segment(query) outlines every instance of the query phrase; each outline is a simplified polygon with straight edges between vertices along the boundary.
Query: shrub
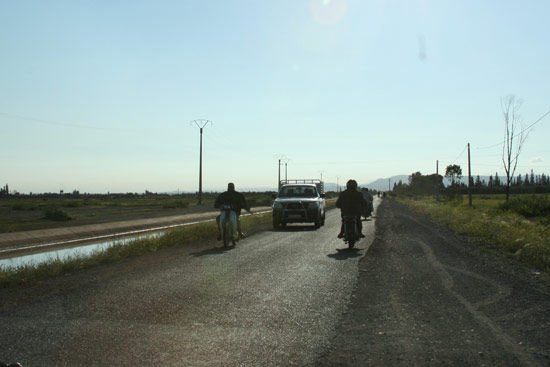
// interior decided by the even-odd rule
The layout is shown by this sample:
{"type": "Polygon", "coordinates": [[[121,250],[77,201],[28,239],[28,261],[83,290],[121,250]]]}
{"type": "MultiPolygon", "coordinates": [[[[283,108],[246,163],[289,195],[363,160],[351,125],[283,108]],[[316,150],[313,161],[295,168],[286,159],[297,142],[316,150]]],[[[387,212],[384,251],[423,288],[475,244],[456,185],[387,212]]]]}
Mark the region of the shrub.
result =
{"type": "Polygon", "coordinates": [[[59,209],[47,209],[44,213],[44,219],[55,221],[67,221],[72,219],[67,213],[59,209]]]}
{"type": "Polygon", "coordinates": [[[247,198],[247,202],[251,207],[262,206],[271,206],[273,201],[273,198],[269,195],[264,195],[266,196],[261,196],[249,198],[247,198]]]}
{"type": "Polygon", "coordinates": [[[184,200],[175,200],[171,201],[168,201],[163,204],[163,208],[168,209],[181,209],[186,208],[189,206],[189,202],[184,200]]]}
{"type": "Polygon", "coordinates": [[[540,217],[546,217],[550,216],[550,196],[537,196],[533,195],[526,197],[518,197],[512,198],[507,202],[501,204],[500,209],[507,211],[511,211],[521,215],[527,218],[540,217]]]}

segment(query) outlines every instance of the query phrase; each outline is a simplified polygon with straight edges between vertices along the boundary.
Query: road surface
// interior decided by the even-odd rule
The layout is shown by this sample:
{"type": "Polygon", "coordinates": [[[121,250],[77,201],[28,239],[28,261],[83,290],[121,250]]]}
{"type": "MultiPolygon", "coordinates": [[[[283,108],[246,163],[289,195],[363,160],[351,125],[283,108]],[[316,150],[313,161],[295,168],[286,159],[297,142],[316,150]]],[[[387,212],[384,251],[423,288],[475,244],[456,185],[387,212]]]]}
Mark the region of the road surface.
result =
{"type": "Polygon", "coordinates": [[[330,211],[325,226],[318,230],[300,227],[257,234],[244,240],[234,250],[222,251],[218,243],[198,243],[189,247],[174,248],[49,280],[31,287],[0,289],[0,322],[3,327],[0,342],[0,360],[21,362],[26,366],[58,365],[75,366],[83,365],[250,366],[465,366],[550,366],[550,282],[547,274],[523,267],[510,260],[479,251],[464,238],[434,224],[391,200],[384,200],[378,209],[376,221],[365,222],[367,237],[360,242],[358,251],[338,251],[344,244],[335,238],[340,220],[338,211],[330,211]]]}
{"type": "Polygon", "coordinates": [[[340,223],[339,213],[334,210],[328,213],[325,226],[317,230],[310,226],[287,226],[285,230],[269,231],[251,236],[242,241],[233,250],[223,251],[220,243],[198,243],[192,246],[168,249],[137,258],[126,259],[118,263],[81,271],[26,288],[0,290],[0,321],[3,327],[0,343],[0,360],[22,362],[24,366],[49,365],[115,365],[119,366],[154,365],[177,366],[246,365],[251,366],[314,365],[317,357],[327,349],[342,315],[348,306],[358,275],[358,262],[374,236],[374,221],[366,222],[367,237],[358,243],[358,251],[337,251],[345,244],[336,238],[340,223]]]}

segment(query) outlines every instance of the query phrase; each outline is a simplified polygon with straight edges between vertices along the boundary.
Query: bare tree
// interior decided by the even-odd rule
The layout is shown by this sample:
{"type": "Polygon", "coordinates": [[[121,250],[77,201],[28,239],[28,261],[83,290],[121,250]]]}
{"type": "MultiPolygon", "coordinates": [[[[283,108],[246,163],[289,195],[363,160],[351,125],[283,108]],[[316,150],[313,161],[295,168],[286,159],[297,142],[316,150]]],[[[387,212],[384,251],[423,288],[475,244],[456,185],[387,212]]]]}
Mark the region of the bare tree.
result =
{"type": "Polygon", "coordinates": [[[504,138],[502,156],[502,160],[506,175],[506,201],[509,200],[511,181],[514,175],[523,145],[527,138],[528,134],[521,126],[521,118],[519,114],[519,110],[523,102],[513,95],[509,95],[501,99],[501,103],[504,121],[504,138]]]}

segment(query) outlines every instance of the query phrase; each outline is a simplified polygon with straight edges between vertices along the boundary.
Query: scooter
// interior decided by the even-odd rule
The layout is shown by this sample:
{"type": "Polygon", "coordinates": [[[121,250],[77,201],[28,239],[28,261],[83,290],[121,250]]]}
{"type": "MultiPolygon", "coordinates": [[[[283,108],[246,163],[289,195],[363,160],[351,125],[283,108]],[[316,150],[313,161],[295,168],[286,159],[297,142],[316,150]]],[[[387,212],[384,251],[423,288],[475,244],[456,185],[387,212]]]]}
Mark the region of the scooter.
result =
{"type": "Polygon", "coordinates": [[[359,240],[360,236],[357,224],[357,217],[355,216],[344,215],[343,218],[344,232],[344,236],[343,238],[344,242],[348,244],[348,249],[353,249],[356,242],[359,240]]]}
{"type": "Polygon", "coordinates": [[[220,221],[220,231],[222,238],[223,243],[225,248],[228,248],[230,242],[234,247],[239,238],[239,236],[236,211],[229,204],[225,204],[221,206],[220,221]]]}

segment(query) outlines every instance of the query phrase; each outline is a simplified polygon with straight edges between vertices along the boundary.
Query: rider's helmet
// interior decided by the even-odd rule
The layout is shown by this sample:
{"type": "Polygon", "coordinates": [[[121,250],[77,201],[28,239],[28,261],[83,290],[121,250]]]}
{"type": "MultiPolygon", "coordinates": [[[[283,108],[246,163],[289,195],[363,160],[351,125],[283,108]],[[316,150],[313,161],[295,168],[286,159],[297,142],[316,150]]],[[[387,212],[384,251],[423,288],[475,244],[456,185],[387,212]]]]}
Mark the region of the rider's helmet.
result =
{"type": "Polygon", "coordinates": [[[351,179],[347,181],[346,188],[349,190],[356,190],[358,186],[357,182],[355,180],[351,179]]]}

